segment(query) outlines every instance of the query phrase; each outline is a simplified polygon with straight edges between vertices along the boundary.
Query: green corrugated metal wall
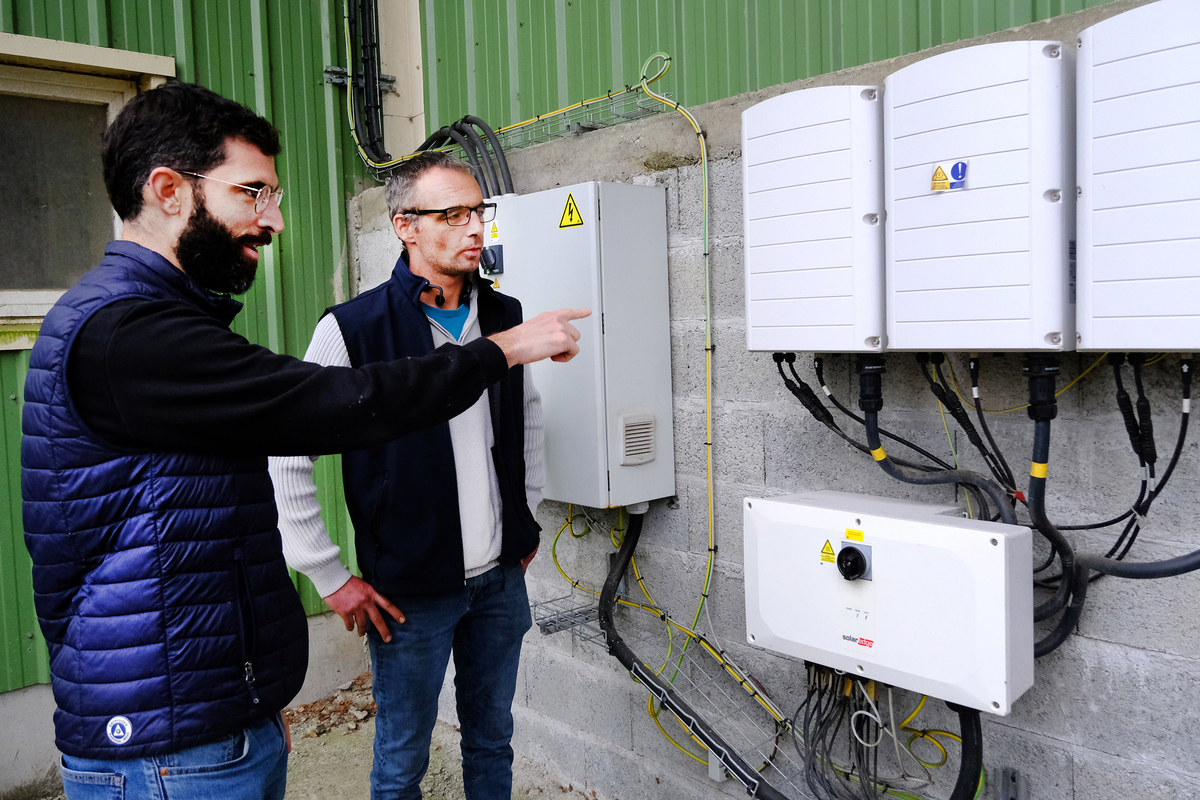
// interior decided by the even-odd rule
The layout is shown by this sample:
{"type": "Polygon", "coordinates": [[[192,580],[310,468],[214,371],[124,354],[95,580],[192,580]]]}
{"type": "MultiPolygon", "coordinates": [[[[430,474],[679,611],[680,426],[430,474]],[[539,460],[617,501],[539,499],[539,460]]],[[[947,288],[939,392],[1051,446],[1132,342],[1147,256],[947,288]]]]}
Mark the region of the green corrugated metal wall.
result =
{"type": "Polygon", "coordinates": [[[654,87],[672,94],[682,105],[693,106],[738,94],[880,60],[1104,4],[1112,0],[421,0],[423,57],[427,81],[425,99],[429,132],[471,113],[498,128],[636,83],[646,57],[661,50],[673,56],[672,71],[654,87]]]}
{"type": "MultiPolygon", "coordinates": [[[[342,0],[0,0],[0,31],[174,57],[179,79],[199,82],[262,113],[281,130],[284,146],[276,166],[287,195],[283,210],[287,226],[270,251],[234,329],[252,341],[279,351],[302,356],[321,311],[349,289],[345,261],[345,201],[370,183],[354,151],[345,117],[343,90],[324,84],[323,67],[344,62],[342,0]]],[[[0,352],[0,423],[0,503],[0,692],[48,680],[45,653],[32,612],[29,561],[22,539],[19,481],[19,401],[27,352],[0,352]]],[[[317,476],[326,522],[336,541],[351,558],[351,527],[344,510],[339,458],[326,458],[317,463],[317,476]]],[[[301,577],[299,587],[309,613],[327,610],[310,583],[301,577]]]]}
{"type": "Polygon", "coordinates": [[[49,673],[44,643],[34,612],[29,559],[22,539],[19,455],[21,407],[23,403],[23,384],[28,365],[28,351],[1,351],[0,356],[0,449],[0,518],[0,659],[0,691],[48,681],[49,673]]]}

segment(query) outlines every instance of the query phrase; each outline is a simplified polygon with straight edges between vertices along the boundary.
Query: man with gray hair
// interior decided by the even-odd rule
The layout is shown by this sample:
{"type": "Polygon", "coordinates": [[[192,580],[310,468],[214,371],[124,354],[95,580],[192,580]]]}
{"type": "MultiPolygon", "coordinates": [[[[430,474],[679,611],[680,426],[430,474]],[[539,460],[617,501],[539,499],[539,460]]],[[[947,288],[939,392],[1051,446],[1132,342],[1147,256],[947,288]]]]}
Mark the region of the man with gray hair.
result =
{"type": "MultiPolygon", "coordinates": [[[[421,798],[420,782],[428,766],[430,741],[448,660],[453,652],[466,798],[472,800],[509,799],[512,780],[512,705],[522,638],[531,625],[523,572],[538,549],[540,529],[533,516],[544,484],[541,400],[523,367],[515,366],[469,409],[435,428],[343,455],[346,501],[355,530],[357,555],[364,578],[356,578],[342,565],[321,520],[312,476],[314,456],[270,460],[288,565],[306,574],[349,630],[368,635],[374,673],[374,694],[378,710],[371,788],[373,800],[421,798]]],[[[478,276],[484,226],[495,214],[465,163],[444,153],[422,153],[399,166],[385,188],[390,216],[404,250],[388,282],[332,309],[319,323],[305,359],[326,365],[355,366],[428,353],[444,343],[464,344],[520,324],[522,307],[478,276]]]]}

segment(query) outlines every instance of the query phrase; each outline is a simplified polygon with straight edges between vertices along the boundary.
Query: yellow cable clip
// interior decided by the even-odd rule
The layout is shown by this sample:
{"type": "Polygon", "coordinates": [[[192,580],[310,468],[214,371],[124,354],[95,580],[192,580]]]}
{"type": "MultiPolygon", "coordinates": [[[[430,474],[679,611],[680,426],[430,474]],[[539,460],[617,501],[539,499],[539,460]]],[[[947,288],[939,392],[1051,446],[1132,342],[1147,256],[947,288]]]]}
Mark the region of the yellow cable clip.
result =
{"type": "Polygon", "coordinates": [[[1045,479],[1048,474],[1048,463],[1031,462],[1031,469],[1030,473],[1031,477],[1045,479]]]}
{"type": "Polygon", "coordinates": [[[876,461],[882,461],[887,457],[883,447],[882,446],[876,449],[871,450],[871,454],[876,461]]]}

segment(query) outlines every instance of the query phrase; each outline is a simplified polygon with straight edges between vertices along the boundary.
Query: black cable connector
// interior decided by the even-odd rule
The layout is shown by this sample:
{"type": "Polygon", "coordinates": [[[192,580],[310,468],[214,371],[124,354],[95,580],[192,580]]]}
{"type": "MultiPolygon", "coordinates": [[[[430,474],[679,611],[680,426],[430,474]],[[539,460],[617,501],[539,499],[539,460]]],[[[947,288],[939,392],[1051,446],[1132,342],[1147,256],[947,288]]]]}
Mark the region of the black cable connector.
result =
{"type": "MultiPolygon", "coordinates": [[[[864,424],[863,418],[857,415],[839,401],[829,389],[823,375],[823,358],[814,354],[813,366],[818,382],[823,392],[830,401],[839,411],[859,424],[864,424]]],[[[881,428],[879,432],[881,436],[897,442],[928,459],[942,469],[954,469],[953,465],[939,458],[935,455],[912,442],[881,428]]]]}
{"type": "Polygon", "coordinates": [[[801,403],[817,421],[831,428],[837,428],[836,424],[827,408],[823,405],[809,386],[802,381],[793,380],[786,375],[783,369],[783,362],[794,363],[795,353],[774,353],[773,357],[778,369],[781,378],[788,389],[801,403]]]}
{"type": "Polygon", "coordinates": [[[981,429],[985,435],[999,464],[1007,486],[1015,492],[1016,488],[1016,481],[1015,476],[992,434],[983,409],[978,389],[979,385],[980,365],[978,357],[970,357],[969,364],[973,402],[981,429]]]}
{"type": "Polygon", "coordinates": [[[1121,367],[1125,360],[1125,355],[1121,353],[1110,353],[1107,359],[1112,367],[1116,386],[1116,396],[1118,407],[1122,415],[1133,452],[1138,458],[1140,464],[1145,464],[1144,460],[1140,428],[1134,413],[1132,402],[1123,385],[1121,367]]]}
{"type": "Polygon", "coordinates": [[[1146,464],[1153,466],[1157,460],[1157,455],[1153,432],[1150,403],[1145,393],[1142,377],[1142,369],[1146,361],[1145,353],[1129,353],[1126,358],[1132,366],[1138,398],[1136,402],[1136,408],[1141,438],[1141,455],[1146,464]]]}

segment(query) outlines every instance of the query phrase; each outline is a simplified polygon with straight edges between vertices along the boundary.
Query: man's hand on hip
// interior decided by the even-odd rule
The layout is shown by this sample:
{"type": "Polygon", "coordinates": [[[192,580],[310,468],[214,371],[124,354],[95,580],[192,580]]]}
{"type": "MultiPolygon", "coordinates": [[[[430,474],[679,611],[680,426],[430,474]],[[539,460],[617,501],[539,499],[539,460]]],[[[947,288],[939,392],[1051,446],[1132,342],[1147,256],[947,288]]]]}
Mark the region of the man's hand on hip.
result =
{"type": "Polygon", "coordinates": [[[590,309],[563,309],[553,312],[545,312],[519,325],[488,337],[504,351],[510,367],[519,364],[527,364],[547,358],[561,362],[570,361],[579,351],[578,340],[581,334],[569,321],[588,317],[591,313],[590,309]]]}
{"type": "Polygon", "coordinates": [[[535,547],[535,549],[525,557],[520,560],[523,571],[527,571],[529,563],[531,562],[536,555],[538,551],[538,547],[535,547]]]}
{"type": "Polygon", "coordinates": [[[328,606],[342,617],[347,631],[357,630],[360,637],[366,634],[368,619],[373,623],[383,639],[389,643],[392,637],[380,609],[384,610],[400,623],[405,621],[404,614],[385,597],[374,590],[368,583],[357,577],[352,576],[349,581],[336,591],[324,599],[328,606]]]}

